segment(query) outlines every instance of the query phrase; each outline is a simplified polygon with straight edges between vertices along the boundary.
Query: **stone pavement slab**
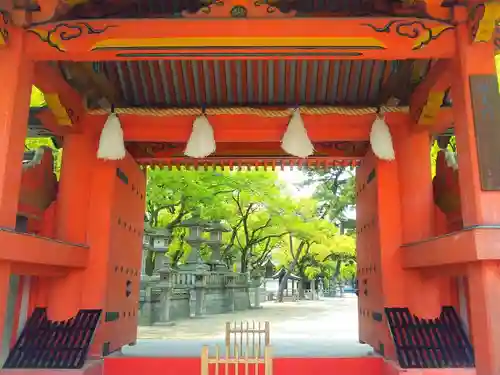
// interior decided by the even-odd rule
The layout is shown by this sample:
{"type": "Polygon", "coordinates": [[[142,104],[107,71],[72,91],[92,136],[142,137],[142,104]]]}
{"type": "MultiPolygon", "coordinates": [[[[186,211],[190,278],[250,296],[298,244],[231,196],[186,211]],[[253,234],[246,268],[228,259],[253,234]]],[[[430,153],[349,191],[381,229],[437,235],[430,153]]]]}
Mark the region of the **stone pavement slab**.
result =
{"type": "Polygon", "coordinates": [[[212,347],[216,345],[224,346],[225,325],[226,321],[253,321],[259,322],[269,321],[271,330],[271,344],[273,348],[274,356],[285,357],[346,357],[371,355],[373,351],[370,346],[359,344],[358,339],[358,331],[357,300],[356,295],[343,298],[325,298],[321,301],[307,301],[280,303],[270,302],[263,303],[263,309],[242,311],[229,314],[213,315],[198,319],[188,319],[177,321],[171,326],[139,327],[137,346],[123,348],[123,354],[129,356],[161,356],[186,357],[199,356],[203,345],[208,345],[212,347]]]}

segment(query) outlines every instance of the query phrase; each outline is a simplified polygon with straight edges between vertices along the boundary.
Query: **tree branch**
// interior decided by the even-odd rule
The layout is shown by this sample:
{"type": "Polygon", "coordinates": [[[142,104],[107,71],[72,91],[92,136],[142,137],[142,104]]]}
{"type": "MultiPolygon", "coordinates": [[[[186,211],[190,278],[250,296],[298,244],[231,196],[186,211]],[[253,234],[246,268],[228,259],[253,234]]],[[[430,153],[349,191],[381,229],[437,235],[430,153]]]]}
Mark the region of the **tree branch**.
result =
{"type": "Polygon", "coordinates": [[[271,242],[271,238],[269,238],[268,237],[267,242],[262,253],[256,260],[252,262],[252,267],[254,267],[257,265],[259,265],[260,266],[263,260],[269,256],[269,255],[276,246],[270,246],[271,242]]]}
{"type": "Polygon", "coordinates": [[[280,234],[274,234],[270,235],[260,238],[255,241],[251,243],[251,246],[254,246],[260,243],[269,239],[278,238],[280,238],[291,232],[289,232],[288,231],[280,234]]]}
{"type": "Polygon", "coordinates": [[[186,202],[187,198],[182,197],[180,203],[180,207],[178,215],[167,225],[167,229],[171,230],[179,224],[187,213],[186,206],[186,202]]]}
{"type": "Polygon", "coordinates": [[[250,239],[250,241],[252,241],[254,240],[257,233],[258,232],[265,229],[265,228],[269,227],[272,221],[272,217],[269,217],[269,218],[265,224],[253,230],[250,239]]]}

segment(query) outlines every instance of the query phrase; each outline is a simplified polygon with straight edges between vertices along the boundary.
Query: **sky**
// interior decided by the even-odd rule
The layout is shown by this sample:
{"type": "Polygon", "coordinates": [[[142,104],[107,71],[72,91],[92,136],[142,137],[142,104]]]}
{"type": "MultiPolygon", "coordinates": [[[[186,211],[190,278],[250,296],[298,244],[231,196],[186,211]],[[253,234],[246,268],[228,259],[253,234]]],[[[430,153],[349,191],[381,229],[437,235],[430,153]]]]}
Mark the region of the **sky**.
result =
{"type": "Polygon", "coordinates": [[[304,198],[311,197],[314,192],[314,186],[300,187],[298,185],[305,181],[306,177],[304,173],[297,169],[290,169],[289,167],[285,167],[283,171],[279,170],[278,173],[279,178],[283,180],[289,193],[293,196],[297,198],[304,198]]]}
{"type": "MultiPolygon", "coordinates": [[[[297,185],[299,185],[306,180],[305,174],[301,171],[297,169],[292,169],[286,166],[283,171],[279,170],[278,175],[285,183],[287,189],[289,193],[293,196],[297,198],[306,198],[311,197],[314,192],[314,186],[301,187],[297,185]]],[[[356,219],[356,213],[355,209],[346,212],[346,216],[351,219],[356,219]]]]}

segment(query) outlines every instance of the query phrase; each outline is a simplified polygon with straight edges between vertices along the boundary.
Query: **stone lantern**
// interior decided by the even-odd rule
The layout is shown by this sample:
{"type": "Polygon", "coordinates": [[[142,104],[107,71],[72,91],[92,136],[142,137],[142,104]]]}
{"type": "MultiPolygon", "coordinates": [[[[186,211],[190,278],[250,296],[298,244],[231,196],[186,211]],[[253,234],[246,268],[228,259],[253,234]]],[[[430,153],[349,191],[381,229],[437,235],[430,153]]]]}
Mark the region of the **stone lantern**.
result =
{"type": "Polygon", "coordinates": [[[209,267],[205,264],[201,258],[200,249],[201,245],[208,241],[203,238],[203,234],[206,230],[209,223],[200,218],[199,214],[195,213],[191,218],[182,222],[179,226],[187,228],[189,232],[186,241],[191,247],[191,251],[185,263],[179,266],[179,269],[185,271],[198,271],[209,270],[209,267]]]}
{"type": "Polygon", "coordinates": [[[157,272],[161,269],[170,269],[170,258],[167,252],[168,248],[171,238],[171,232],[166,229],[161,229],[145,228],[145,234],[143,238],[143,245],[145,250],[151,251],[155,253],[155,259],[154,272],[157,272]]]}
{"type": "Polygon", "coordinates": [[[206,231],[210,233],[210,239],[206,242],[210,247],[212,251],[210,262],[214,270],[227,270],[227,268],[221,260],[221,255],[222,235],[224,232],[228,232],[232,231],[220,222],[211,222],[207,228],[206,231]]]}

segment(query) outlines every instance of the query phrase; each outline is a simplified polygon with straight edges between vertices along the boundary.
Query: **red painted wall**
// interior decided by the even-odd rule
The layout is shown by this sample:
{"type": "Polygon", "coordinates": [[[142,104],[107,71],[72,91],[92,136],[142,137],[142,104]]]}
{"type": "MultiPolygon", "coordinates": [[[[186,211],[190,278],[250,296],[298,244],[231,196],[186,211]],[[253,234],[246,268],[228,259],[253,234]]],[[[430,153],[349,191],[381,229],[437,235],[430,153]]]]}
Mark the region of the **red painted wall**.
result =
{"type": "MultiPolygon", "coordinates": [[[[364,358],[277,358],[273,359],[273,375],[316,375],[320,374],[327,375],[381,375],[383,367],[383,359],[378,357],[366,357],[364,358]]],[[[199,375],[201,372],[201,365],[200,358],[172,358],[122,357],[105,358],[104,363],[104,375],[199,375]]],[[[225,369],[223,365],[219,369],[219,375],[225,375],[225,369]]],[[[229,366],[229,375],[235,375],[234,367],[229,366]]],[[[240,365],[239,370],[239,374],[244,375],[244,365],[240,365]]],[[[254,375],[255,372],[251,365],[249,368],[249,375],[254,375]]],[[[259,369],[259,375],[264,375],[264,370],[262,366],[259,369]]],[[[215,372],[212,367],[211,375],[215,372]]]]}

